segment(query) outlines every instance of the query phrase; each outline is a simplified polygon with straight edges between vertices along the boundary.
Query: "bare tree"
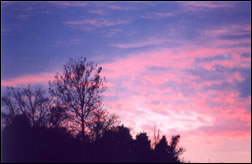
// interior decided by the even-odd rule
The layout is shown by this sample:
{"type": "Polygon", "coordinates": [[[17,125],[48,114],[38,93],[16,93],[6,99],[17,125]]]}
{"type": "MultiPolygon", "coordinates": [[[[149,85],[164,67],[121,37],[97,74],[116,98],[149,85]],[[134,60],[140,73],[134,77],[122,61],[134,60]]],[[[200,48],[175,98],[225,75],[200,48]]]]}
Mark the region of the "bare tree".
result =
{"type": "Polygon", "coordinates": [[[58,127],[63,127],[67,126],[65,125],[68,120],[71,119],[67,113],[66,112],[66,107],[58,104],[55,104],[51,103],[50,108],[49,123],[49,127],[60,128],[58,127]]]}
{"type": "Polygon", "coordinates": [[[160,134],[160,130],[158,129],[157,131],[157,125],[158,124],[154,123],[153,128],[153,135],[154,133],[152,147],[154,148],[156,146],[160,139],[160,135],[158,134],[160,134]]]}
{"type": "Polygon", "coordinates": [[[91,62],[87,62],[86,57],[82,57],[77,60],[71,59],[64,65],[64,70],[62,74],[57,73],[54,80],[49,82],[49,91],[54,100],[54,103],[60,104],[66,107],[68,115],[72,116],[72,121],[70,124],[79,132],[82,139],[84,139],[87,127],[86,123],[92,118],[92,113],[97,110],[100,110],[102,106],[101,98],[102,99],[101,93],[105,90],[104,83],[105,78],[100,77],[101,70],[102,72],[102,67],[99,67],[91,62]]]}
{"type": "Polygon", "coordinates": [[[40,87],[36,86],[38,87],[33,88],[29,85],[25,88],[21,88],[7,87],[7,91],[5,95],[1,98],[2,100],[3,109],[1,111],[2,116],[4,124],[8,125],[15,116],[20,115],[26,115],[30,122],[32,126],[45,126],[47,122],[47,118],[49,113],[49,100],[47,96],[45,95],[45,91],[40,87]]]}

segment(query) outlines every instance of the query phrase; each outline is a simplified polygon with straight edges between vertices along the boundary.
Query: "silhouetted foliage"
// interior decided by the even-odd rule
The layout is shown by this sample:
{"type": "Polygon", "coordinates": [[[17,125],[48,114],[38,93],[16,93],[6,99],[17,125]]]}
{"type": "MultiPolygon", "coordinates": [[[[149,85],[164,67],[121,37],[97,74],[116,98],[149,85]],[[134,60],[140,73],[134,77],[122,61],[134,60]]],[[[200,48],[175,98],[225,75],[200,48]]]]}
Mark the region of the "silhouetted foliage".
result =
{"type": "Polygon", "coordinates": [[[4,125],[5,125],[1,135],[2,139],[2,162],[101,162],[166,162],[177,163],[181,162],[179,156],[184,152],[183,148],[178,147],[180,136],[173,136],[169,145],[164,135],[159,141],[159,130],[156,136],[156,126],[154,132],[154,146],[151,146],[151,141],[146,133],[139,133],[134,140],[132,136],[129,128],[119,124],[117,117],[101,108],[101,94],[104,89],[103,81],[99,74],[101,71],[101,67],[98,68],[91,63],[86,63],[86,57],[79,60],[70,60],[65,66],[65,72],[61,75],[56,75],[56,80],[50,83],[50,90],[51,96],[45,94],[45,91],[38,87],[32,88],[29,86],[25,88],[8,88],[6,95],[2,97],[4,111],[1,110],[4,125]],[[77,130],[77,134],[72,133],[71,128],[75,131],[77,130]]]}

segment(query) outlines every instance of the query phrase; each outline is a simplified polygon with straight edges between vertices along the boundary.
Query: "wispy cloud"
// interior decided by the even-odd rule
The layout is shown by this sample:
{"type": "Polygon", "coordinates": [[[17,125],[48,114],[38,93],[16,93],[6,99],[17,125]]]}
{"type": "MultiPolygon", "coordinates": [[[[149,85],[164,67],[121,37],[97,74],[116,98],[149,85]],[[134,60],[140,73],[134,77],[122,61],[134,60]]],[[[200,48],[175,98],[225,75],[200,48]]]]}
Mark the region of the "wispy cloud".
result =
{"type": "Polygon", "coordinates": [[[70,42],[72,44],[80,44],[80,41],[82,40],[78,39],[71,39],[70,42]]]}
{"type": "Polygon", "coordinates": [[[2,27],[1,28],[1,33],[6,33],[8,30],[6,28],[2,27]]]}
{"type": "Polygon", "coordinates": [[[232,48],[238,47],[242,48],[246,48],[248,49],[250,48],[251,40],[251,25],[247,24],[241,25],[233,24],[226,26],[218,26],[212,29],[203,30],[201,33],[201,35],[202,39],[206,41],[206,43],[210,46],[232,48]],[[208,38],[207,40],[204,38],[208,38]]]}
{"type": "Polygon", "coordinates": [[[47,2],[49,3],[59,7],[64,7],[62,8],[69,7],[84,7],[88,6],[88,3],[86,2],[76,2],[62,1],[50,1],[52,2],[47,2]]]}
{"type": "Polygon", "coordinates": [[[141,41],[132,43],[128,43],[116,44],[111,44],[112,47],[120,48],[124,49],[133,48],[140,48],[150,46],[156,46],[164,43],[170,41],[167,39],[148,39],[141,41]]]}
{"type": "Polygon", "coordinates": [[[209,62],[217,60],[228,60],[232,59],[232,56],[228,54],[218,54],[218,55],[207,57],[205,57],[195,58],[195,62],[209,62]]]}
{"type": "Polygon", "coordinates": [[[240,25],[234,24],[233,25],[225,26],[219,26],[214,29],[205,30],[202,34],[212,38],[228,38],[225,40],[234,39],[244,39],[244,37],[250,38],[251,36],[251,25],[247,24],[240,25]],[[230,36],[229,38],[227,37],[230,36]],[[232,37],[233,35],[233,39],[232,37]]]}
{"type": "Polygon", "coordinates": [[[192,10],[201,8],[204,9],[222,8],[227,7],[231,7],[234,5],[228,2],[207,2],[191,1],[189,2],[188,0],[187,2],[185,1],[182,2],[178,2],[178,4],[184,6],[182,7],[186,7],[186,9],[192,10]]]}
{"type": "Polygon", "coordinates": [[[65,21],[64,23],[71,26],[75,28],[78,28],[84,30],[92,30],[97,28],[106,27],[114,26],[124,24],[126,24],[130,21],[124,20],[113,20],[101,18],[99,19],[94,18],[92,19],[86,19],[74,21],[65,21]]]}
{"type": "Polygon", "coordinates": [[[127,6],[122,5],[114,4],[112,5],[106,5],[107,8],[114,10],[136,10],[141,9],[135,6],[129,6],[125,5],[127,6]]]}
{"type": "Polygon", "coordinates": [[[156,5],[156,4],[152,2],[135,1],[125,2],[121,2],[105,1],[107,2],[91,3],[90,4],[90,5],[94,5],[95,7],[104,9],[104,10],[121,11],[137,11],[145,9],[149,7],[157,6],[156,5]]]}
{"type": "Polygon", "coordinates": [[[54,41],[52,45],[52,47],[56,47],[61,46],[65,44],[65,41],[59,40],[55,41],[54,41]]]}
{"type": "Polygon", "coordinates": [[[1,1],[1,8],[4,8],[16,2],[10,1],[1,1]]]}
{"type": "Polygon", "coordinates": [[[112,29],[108,31],[105,32],[105,34],[107,37],[111,37],[121,32],[122,30],[117,28],[116,29],[112,29]]]}
{"type": "Polygon", "coordinates": [[[169,17],[177,15],[175,13],[167,12],[157,12],[159,13],[146,14],[142,16],[141,17],[145,19],[160,19],[169,17]]]}
{"type": "Polygon", "coordinates": [[[87,11],[92,14],[103,15],[107,14],[106,13],[104,10],[100,9],[95,9],[87,11]]]}
{"type": "Polygon", "coordinates": [[[75,45],[80,44],[81,40],[77,38],[69,40],[59,40],[53,41],[52,46],[53,47],[58,47],[62,46],[75,45]]]}
{"type": "Polygon", "coordinates": [[[31,15],[25,14],[19,14],[15,17],[19,20],[26,20],[31,17],[31,15]]]}
{"type": "Polygon", "coordinates": [[[84,25],[82,24],[92,25],[97,27],[106,26],[111,26],[115,25],[124,24],[128,22],[126,21],[122,21],[120,20],[114,21],[103,19],[83,19],[85,20],[73,21],[66,21],[65,24],[76,25],[84,25]]]}

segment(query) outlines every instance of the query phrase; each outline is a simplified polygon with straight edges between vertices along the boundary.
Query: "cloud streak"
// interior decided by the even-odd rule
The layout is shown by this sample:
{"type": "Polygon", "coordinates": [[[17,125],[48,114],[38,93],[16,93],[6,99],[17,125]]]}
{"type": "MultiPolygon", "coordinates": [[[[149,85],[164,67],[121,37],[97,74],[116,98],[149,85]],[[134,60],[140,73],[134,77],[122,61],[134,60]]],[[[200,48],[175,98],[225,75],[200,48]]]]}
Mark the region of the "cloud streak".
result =
{"type": "Polygon", "coordinates": [[[92,18],[94,19],[85,19],[74,21],[65,21],[64,24],[69,25],[72,27],[77,28],[84,30],[93,30],[97,28],[108,27],[119,25],[126,24],[130,22],[126,20],[112,20],[100,18],[101,19],[92,18]]]}
{"type": "Polygon", "coordinates": [[[44,84],[49,82],[49,80],[52,80],[55,74],[49,73],[41,73],[43,74],[35,75],[27,75],[11,79],[7,80],[1,80],[1,86],[11,86],[15,87],[21,85],[21,86],[29,84],[39,83],[41,83],[39,84],[44,83],[44,84]]]}
{"type": "Polygon", "coordinates": [[[142,40],[137,42],[131,43],[127,43],[115,44],[111,44],[112,47],[120,48],[124,49],[135,48],[140,48],[145,47],[156,46],[161,45],[165,43],[171,42],[171,40],[159,38],[159,39],[154,38],[150,38],[148,39],[142,40]]]}
{"type": "Polygon", "coordinates": [[[233,6],[233,4],[231,3],[215,2],[200,2],[193,1],[189,2],[178,2],[178,4],[182,6],[186,9],[192,11],[198,11],[200,9],[209,9],[224,8],[229,8],[233,6]]]}
{"type": "Polygon", "coordinates": [[[86,2],[71,2],[63,1],[65,2],[60,2],[50,1],[52,2],[47,2],[49,3],[59,7],[64,7],[62,8],[69,7],[87,7],[88,5],[88,3],[86,2]]]}
{"type": "Polygon", "coordinates": [[[141,16],[142,18],[147,19],[160,19],[169,17],[177,15],[175,13],[167,12],[158,12],[156,13],[148,14],[141,16]]]}

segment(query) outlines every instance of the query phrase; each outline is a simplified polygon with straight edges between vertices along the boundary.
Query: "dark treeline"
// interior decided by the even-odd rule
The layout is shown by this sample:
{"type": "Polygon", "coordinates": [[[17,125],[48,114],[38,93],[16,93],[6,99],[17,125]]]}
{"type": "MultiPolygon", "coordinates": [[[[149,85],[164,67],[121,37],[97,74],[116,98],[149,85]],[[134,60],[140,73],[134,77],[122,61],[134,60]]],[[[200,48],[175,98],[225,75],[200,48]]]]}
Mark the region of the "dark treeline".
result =
{"type": "Polygon", "coordinates": [[[25,115],[20,115],[13,118],[13,123],[4,129],[2,135],[2,162],[165,162],[180,163],[179,156],[183,150],[176,147],[179,140],[179,136],[174,136],[169,144],[164,136],[156,145],[154,148],[151,148],[151,143],[146,133],[141,133],[136,136],[136,139],[133,139],[128,128],[123,126],[118,126],[104,132],[102,137],[94,141],[88,141],[84,142],[74,137],[64,128],[31,127],[29,122],[25,115]]]}
{"type": "Polygon", "coordinates": [[[179,157],[184,152],[183,148],[178,147],[180,136],[173,136],[169,143],[164,135],[160,140],[156,138],[153,146],[150,139],[146,133],[138,133],[134,140],[130,133],[130,129],[120,124],[116,115],[108,113],[103,107],[101,94],[105,89],[104,85],[105,79],[100,75],[102,68],[95,65],[91,62],[87,62],[85,57],[77,60],[70,59],[64,66],[64,72],[56,75],[54,80],[49,82],[49,94],[40,87],[34,87],[18,88],[8,87],[5,95],[1,98],[2,102],[1,117],[4,128],[1,133],[2,151],[2,162],[155,162],[178,163],[182,162],[179,157]]]}

